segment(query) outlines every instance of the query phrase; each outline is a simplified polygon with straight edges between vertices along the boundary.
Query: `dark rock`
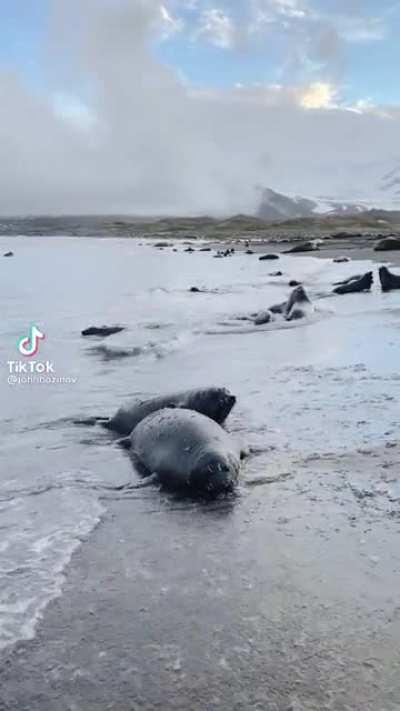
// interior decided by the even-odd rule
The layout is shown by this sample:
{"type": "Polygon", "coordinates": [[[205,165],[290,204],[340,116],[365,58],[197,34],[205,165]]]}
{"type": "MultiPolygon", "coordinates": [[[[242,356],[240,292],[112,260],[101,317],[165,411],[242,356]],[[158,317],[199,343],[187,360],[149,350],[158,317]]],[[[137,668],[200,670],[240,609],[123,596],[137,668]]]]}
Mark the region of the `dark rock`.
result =
{"type": "Polygon", "coordinates": [[[291,280],[289,283],[289,287],[294,287],[302,285],[300,284],[302,283],[295,280],[291,280]]]}
{"type": "Polygon", "coordinates": [[[155,249],[156,248],[163,248],[172,246],[171,243],[165,242],[158,242],[154,244],[155,249]]]}
{"type": "Polygon", "coordinates": [[[186,252],[193,253],[195,251],[192,247],[188,247],[183,251],[186,252]]]}
{"type": "Polygon", "coordinates": [[[283,275],[284,274],[280,271],[275,271],[277,272],[273,272],[269,274],[269,276],[274,277],[278,277],[283,275]]]}
{"type": "Polygon", "coordinates": [[[247,249],[245,253],[245,254],[250,255],[254,254],[253,250],[249,249],[247,249]]]}
{"type": "Polygon", "coordinates": [[[126,329],[125,327],[119,326],[107,326],[103,325],[102,327],[98,327],[92,326],[85,329],[81,332],[81,336],[99,336],[104,337],[112,335],[120,332],[126,329]]]}
{"type": "Polygon", "coordinates": [[[9,251],[3,254],[5,255],[2,256],[6,257],[10,257],[14,256],[14,253],[11,251],[9,251]]]}
{"type": "Polygon", "coordinates": [[[204,247],[197,250],[200,252],[208,252],[212,251],[210,247],[204,247]]]}
{"type": "Polygon", "coordinates": [[[192,293],[200,293],[201,291],[202,290],[197,287],[190,287],[189,291],[192,293]]]}
{"type": "Polygon", "coordinates": [[[350,258],[346,256],[341,256],[333,259],[333,262],[336,263],[345,263],[350,261],[350,258]]]}

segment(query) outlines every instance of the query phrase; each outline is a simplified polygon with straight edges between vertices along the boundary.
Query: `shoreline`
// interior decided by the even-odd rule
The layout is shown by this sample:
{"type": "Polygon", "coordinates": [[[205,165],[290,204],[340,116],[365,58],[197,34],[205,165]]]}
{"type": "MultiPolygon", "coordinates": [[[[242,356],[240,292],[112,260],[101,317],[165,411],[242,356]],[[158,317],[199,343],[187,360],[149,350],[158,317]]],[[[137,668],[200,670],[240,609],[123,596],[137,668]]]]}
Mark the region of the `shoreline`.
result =
{"type": "MultiPolygon", "coordinates": [[[[397,613],[399,517],[377,509],[374,499],[358,500],[338,472],[338,463],[365,476],[387,461],[388,451],[385,446],[376,452],[349,453],[339,458],[334,455],[298,462],[294,477],[243,492],[236,498],[206,506],[172,499],[153,490],[122,500],[108,501],[103,519],[71,559],[61,596],[51,602],[37,628],[35,638],[2,652],[0,678],[4,708],[25,711],[159,709],[183,711],[269,709],[279,711],[301,708],[364,711],[395,711],[400,687],[397,647],[400,619],[397,613]],[[228,555],[221,559],[216,539],[228,555]]],[[[400,462],[400,448],[392,443],[390,453],[396,467],[400,462]]]]}
{"type": "MultiPolygon", "coordinates": [[[[123,711],[133,710],[232,711],[398,711],[400,688],[398,589],[400,517],[397,500],[373,484],[378,475],[389,484],[400,464],[400,446],[386,433],[382,446],[374,450],[366,448],[285,462],[285,452],[271,454],[271,473],[280,468],[290,476],[253,488],[241,488],[238,495],[206,506],[177,500],[152,488],[127,495],[101,501],[106,510],[98,525],[82,542],[65,569],[61,594],[48,604],[32,638],[0,652],[1,708],[13,711],[123,711]],[[363,483],[360,489],[353,487],[353,478],[363,483]]],[[[400,252],[383,253],[353,245],[351,257],[400,264],[400,252]]],[[[307,253],[303,255],[330,259],[346,252],[342,248],[307,253]]]]}

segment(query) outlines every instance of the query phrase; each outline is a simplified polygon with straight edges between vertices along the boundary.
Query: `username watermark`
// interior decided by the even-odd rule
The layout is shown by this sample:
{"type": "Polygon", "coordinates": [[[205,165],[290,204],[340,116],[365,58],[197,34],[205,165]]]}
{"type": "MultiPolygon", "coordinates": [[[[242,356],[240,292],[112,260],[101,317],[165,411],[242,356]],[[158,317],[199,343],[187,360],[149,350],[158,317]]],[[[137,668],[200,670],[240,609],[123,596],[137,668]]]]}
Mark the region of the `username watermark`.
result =
{"type": "Polygon", "coordinates": [[[33,356],[38,354],[40,342],[45,339],[45,334],[36,325],[30,326],[28,335],[19,339],[17,343],[17,348],[20,354],[24,356],[25,360],[8,360],[6,363],[8,372],[7,381],[9,385],[54,384],[74,384],[78,382],[78,377],[74,376],[57,375],[54,362],[49,360],[32,360],[33,356]]]}
{"type": "Polygon", "coordinates": [[[7,379],[8,385],[40,384],[73,384],[77,383],[78,379],[77,377],[69,376],[39,376],[17,375],[10,374],[7,379]]]}

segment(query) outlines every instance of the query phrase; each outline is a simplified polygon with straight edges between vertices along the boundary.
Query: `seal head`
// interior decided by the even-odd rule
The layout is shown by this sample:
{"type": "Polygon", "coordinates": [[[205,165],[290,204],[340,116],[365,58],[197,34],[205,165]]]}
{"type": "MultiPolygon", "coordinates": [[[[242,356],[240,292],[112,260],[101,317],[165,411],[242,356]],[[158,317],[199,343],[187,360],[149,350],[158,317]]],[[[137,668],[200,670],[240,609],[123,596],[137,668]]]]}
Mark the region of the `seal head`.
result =
{"type": "Polygon", "coordinates": [[[236,397],[229,392],[226,388],[215,388],[193,391],[192,395],[189,391],[189,396],[187,400],[183,405],[185,408],[192,409],[198,412],[205,413],[218,424],[222,424],[226,419],[234,406],[236,402],[236,397]]]}
{"type": "Polygon", "coordinates": [[[189,477],[189,485],[192,490],[200,492],[206,492],[214,494],[232,491],[237,481],[239,472],[239,463],[237,459],[225,456],[218,452],[208,451],[199,457],[192,470],[189,477]]]}

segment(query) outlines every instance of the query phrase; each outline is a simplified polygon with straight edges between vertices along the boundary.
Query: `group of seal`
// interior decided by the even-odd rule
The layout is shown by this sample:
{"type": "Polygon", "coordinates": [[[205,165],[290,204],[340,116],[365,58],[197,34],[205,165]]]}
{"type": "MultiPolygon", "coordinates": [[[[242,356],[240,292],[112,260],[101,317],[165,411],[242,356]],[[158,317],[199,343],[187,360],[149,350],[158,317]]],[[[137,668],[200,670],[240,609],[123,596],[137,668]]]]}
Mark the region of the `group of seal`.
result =
{"type": "MultiPolygon", "coordinates": [[[[371,270],[362,275],[355,275],[334,284],[335,288],[332,290],[337,294],[344,294],[368,291],[370,290],[373,283],[373,274],[371,270]]],[[[394,274],[385,266],[381,266],[378,272],[382,291],[385,292],[396,289],[400,289],[400,275],[394,274]]]]}
{"type": "Polygon", "coordinates": [[[134,400],[119,409],[115,415],[102,423],[106,428],[128,436],[118,442],[130,450],[134,463],[146,479],[131,488],[138,488],[157,481],[168,488],[185,490],[190,492],[214,495],[232,490],[237,482],[240,466],[240,449],[230,435],[221,427],[236,402],[236,397],[224,388],[209,388],[184,391],[143,400],[134,400]]]}
{"type": "Polygon", "coordinates": [[[270,306],[267,310],[254,313],[250,315],[249,320],[253,321],[254,325],[264,325],[274,320],[274,315],[279,315],[287,321],[292,321],[307,317],[313,312],[314,307],[305,290],[302,285],[298,285],[291,293],[289,297],[286,301],[270,306]]]}

